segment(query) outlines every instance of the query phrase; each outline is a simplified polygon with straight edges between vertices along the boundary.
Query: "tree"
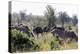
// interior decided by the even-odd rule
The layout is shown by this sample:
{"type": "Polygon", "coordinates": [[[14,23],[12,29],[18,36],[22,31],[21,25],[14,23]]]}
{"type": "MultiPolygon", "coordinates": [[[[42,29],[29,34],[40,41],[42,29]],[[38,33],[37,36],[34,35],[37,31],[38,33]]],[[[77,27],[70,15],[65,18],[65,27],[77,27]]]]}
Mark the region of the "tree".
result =
{"type": "Polygon", "coordinates": [[[65,22],[69,22],[69,17],[66,12],[59,12],[59,14],[58,19],[59,17],[62,23],[62,27],[64,27],[65,22]]]}
{"type": "Polygon", "coordinates": [[[15,24],[19,25],[20,21],[20,17],[18,13],[14,12],[12,15],[11,20],[11,22],[14,26],[15,24]]]}
{"type": "Polygon", "coordinates": [[[73,25],[79,24],[78,23],[78,19],[76,15],[73,15],[73,21],[72,19],[73,25]]]}
{"type": "Polygon", "coordinates": [[[46,18],[47,16],[48,22],[48,26],[53,27],[51,26],[55,26],[55,20],[56,22],[55,16],[55,12],[53,8],[49,5],[48,4],[46,8],[47,10],[45,13],[46,18]]]}
{"type": "Polygon", "coordinates": [[[26,13],[25,12],[26,10],[22,11],[20,11],[21,21],[24,20],[26,20],[26,13]]]}

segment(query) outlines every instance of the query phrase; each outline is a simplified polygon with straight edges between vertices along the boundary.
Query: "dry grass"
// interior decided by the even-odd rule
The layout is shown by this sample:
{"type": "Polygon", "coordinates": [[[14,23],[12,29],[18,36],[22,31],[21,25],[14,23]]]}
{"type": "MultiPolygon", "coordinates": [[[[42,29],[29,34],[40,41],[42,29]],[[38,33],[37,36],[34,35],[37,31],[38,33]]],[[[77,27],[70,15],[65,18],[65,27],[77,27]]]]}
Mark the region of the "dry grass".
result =
{"type": "MultiPolygon", "coordinates": [[[[40,51],[46,51],[51,50],[51,44],[50,46],[51,41],[56,42],[58,41],[55,41],[56,37],[55,39],[55,35],[54,37],[51,33],[45,33],[41,36],[40,34],[38,38],[37,36],[34,41],[36,43],[40,46],[40,51]]],[[[69,43],[68,43],[64,41],[62,42],[65,44],[61,45],[58,45],[61,47],[57,50],[61,50],[72,49],[77,49],[78,47],[77,42],[73,41],[69,43]]],[[[53,50],[55,50],[54,48],[53,50]]]]}

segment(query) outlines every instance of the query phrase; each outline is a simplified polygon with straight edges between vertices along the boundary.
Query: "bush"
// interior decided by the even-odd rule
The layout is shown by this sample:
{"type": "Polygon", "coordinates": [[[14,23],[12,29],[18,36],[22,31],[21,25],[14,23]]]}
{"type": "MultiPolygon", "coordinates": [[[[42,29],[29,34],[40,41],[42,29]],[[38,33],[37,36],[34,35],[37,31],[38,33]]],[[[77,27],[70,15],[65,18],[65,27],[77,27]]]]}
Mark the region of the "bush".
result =
{"type": "Polygon", "coordinates": [[[19,52],[23,51],[27,51],[32,50],[32,49],[34,45],[34,44],[33,40],[28,37],[27,34],[24,33],[16,30],[12,30],[11,33],[11,45],[12,49],[11,47],[12,52],[21,51],[19,52]]]}

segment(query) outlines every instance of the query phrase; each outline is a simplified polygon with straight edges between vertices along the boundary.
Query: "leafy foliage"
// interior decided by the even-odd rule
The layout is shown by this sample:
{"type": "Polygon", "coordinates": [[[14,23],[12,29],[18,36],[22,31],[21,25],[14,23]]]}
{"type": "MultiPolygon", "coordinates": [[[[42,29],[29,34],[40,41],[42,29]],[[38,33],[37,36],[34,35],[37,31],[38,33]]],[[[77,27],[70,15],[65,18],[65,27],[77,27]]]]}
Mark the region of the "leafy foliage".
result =
{"type": "Polygon", "coordinates": [[[48,25],[53,26],[55,25],[55,19],[56,21],[55,13],[54,9],[49,5],[46,7],[47,11],[45,13],[46,18],[47,17],[49,25],[48,23],[48,25]]]}

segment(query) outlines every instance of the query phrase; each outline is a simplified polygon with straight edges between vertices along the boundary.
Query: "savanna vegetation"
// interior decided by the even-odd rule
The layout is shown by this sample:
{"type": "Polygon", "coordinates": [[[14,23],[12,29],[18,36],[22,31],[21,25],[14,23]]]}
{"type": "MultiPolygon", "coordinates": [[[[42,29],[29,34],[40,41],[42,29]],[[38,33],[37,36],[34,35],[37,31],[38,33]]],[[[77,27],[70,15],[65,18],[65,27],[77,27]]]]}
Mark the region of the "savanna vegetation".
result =
{"type": "MultiPolygon", "coordinates": [[[[20,13],[13,13],[9,15],[12,15],[11,20],[11,25],[8,26],[12,27],[11,26],[15,26],[15,24],[18,28],[20,24],[24,24],[24,25],[29,27],[29,28],[28,32],[24,32],[16,29],[17,28],[12,29],[12,28],[9,30],[11,33],[11,52],[24,52],[39,51],[44,51],[59,50],[73,49],[77,49],[78,47],[78,41],[75,40],[75,37],[74,39],[72,35],[73,40],[72,38],[70,41],[70,38],[68,38],[64,39],[59,37],[59,33],[57,36],[57,34],[53,35],[54,31],[52,34],[51,32],[55,29],[51,29],[56,26],[57,27],[62,27],[66,30],[64,31],[70,32],[74,32],[78,39],[78,20],[77,15],[73,15],[71,18],[66,12],[59,12],[57,16],[55,13],[54,7],[53,9],[49,4],[46,8],[44,15],[45,16],[41,16],[33,15],[31,13],[28,15],[24,12],[26,11],[20,11],[20,13]],[[43,29],[44,27],[48,27],[49,28],[48,30],[50,31],[44,32],[44,31],[41,33],[37,35],[38,34],[34,34],[33,30],[33,29],[37,27],[41,27],[43,29]],[[31,31],[32,33],[32,34],[30,33],[31,31]],[[34,35],[32,36],[33,33],[34,35]]],[[[65,37],[68,35],[64,36],[65,37]]]]}

